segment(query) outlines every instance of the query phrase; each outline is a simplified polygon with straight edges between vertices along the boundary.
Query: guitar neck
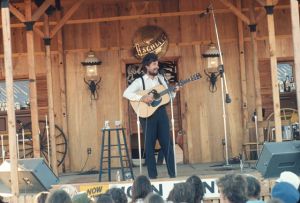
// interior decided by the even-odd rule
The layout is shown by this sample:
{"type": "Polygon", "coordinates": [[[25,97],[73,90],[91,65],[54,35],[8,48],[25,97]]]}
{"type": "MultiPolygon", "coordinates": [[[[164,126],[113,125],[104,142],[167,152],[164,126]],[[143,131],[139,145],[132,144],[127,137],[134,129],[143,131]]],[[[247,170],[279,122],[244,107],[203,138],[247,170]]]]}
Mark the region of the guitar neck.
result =
{"type": "Polygon", "coordinates": [[[168,88],[164,90],[159,93],[161,97],[162,96],[166,94],[170,94],[169,93],[174,91],[177,86],[182,86],[191,81],[192,81],[191,79],[187,79],[185,80],[179,81],[181,82],[177,85],[173,86],[169,86],[168,88]]]}
{"type": "Polygon", "coordinates": [[[171,92],[174,91],[176,86],[172,86],[168,87],[168,88],[164,90],[159,93],[160,95],[161,96],[162,96],[171,92]]]}

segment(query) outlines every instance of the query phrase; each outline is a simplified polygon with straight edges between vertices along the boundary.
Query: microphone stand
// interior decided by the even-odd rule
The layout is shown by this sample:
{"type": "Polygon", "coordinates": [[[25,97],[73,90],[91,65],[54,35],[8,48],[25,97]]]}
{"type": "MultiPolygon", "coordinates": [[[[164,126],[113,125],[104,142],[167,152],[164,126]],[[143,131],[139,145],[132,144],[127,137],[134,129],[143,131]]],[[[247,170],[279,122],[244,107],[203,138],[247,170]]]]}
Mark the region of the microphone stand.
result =
{"type": "MultiPolygon", "coordinates": [[[[168,93],[170,98],[171,112],[171,119],[172,131],[173,147],[174,160],[175,176],[177,176],[177,171],[176,154],[176,146],[175,142],[176,144],[175,135],[175,127],[174,116],[174,112],[173,97],[171,92],[169,91],[168,93]]],[[[165,75],[163,70],[162,69],[161,74],[163,77],[168,87],[167,79],[166,81],[165,75]]],[[[166,159],[169,157],[165,157],[166,159]]]]}
{"type": "Polygon", "coordinates": [[[227,132],[226,117],[226,113],[225,102],[228,103],[232,102],[231,101],[228,91],[226,80],[226,76],[224,70],[223,60],[220,43],[217,26],[213,8],[212,5],[210,5],[213,18],[214,25],[217,42],[217,45],[220,56],[220,61],[219,70],[221,81],[222,102],[223,118],[224,131],[225,149],[225,157],[226,161],[225,165],[226,167],[230,167],[229,163],[228,152],[228,145],[227,132]],[[224,87],[225,89],[225,96],[224,93],[224,87]],[[226,99],[225,97],[226,94],[226,99]]]}
{"type": "Polygon", "coordinates": [[[257,155],[257,159],[258,159],[260,154],[259,145],[258,130],[258,121],[257,117],[256,112],[254,112],[253,117],[254,117],[255,127],[256,141],[257,155]]]}
{"type": "Polygon", "coordinates": [[[141,101],[141,99],[140,99],[138,104],[137,119],[137,124],[138,136],[138,140],[139,156],[139,162],[140,176],[142,173],[142,162],[141,158],[142,160],[141,149],[141,140],[140,125],[139,112],[140,110],[139,105],[141,101]]]}

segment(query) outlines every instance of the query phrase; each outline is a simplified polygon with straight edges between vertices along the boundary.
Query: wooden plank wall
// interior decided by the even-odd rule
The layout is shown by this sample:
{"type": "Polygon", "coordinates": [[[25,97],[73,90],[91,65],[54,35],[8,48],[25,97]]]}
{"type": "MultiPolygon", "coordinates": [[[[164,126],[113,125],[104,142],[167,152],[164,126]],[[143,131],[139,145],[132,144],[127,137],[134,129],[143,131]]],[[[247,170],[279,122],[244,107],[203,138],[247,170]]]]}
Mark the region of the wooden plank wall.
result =
{"type": "MultiPolygon", "coordinates": [[[[203,74],[205,64],[201,56],[208,43],[215,40],[213,29],[208,16],[191,15],[193,16],[169,17],[129,20],[84,24],[66,24],[63,29],[63,40],[65,57],[68,124],[70,167],[72,171],[93,169],[99,167],[101,129],[105,120],[110,120],[112,125],[115,120],[122,120],[125,125],[127,124],[127,101],[121,97],[125,87],[125,64],[140,62],[131,55],[132,40],[136,30],[145,25],[156,25],[162,27],[168,35],[170,43],[169,49],[164,58],[178,58],[178,64],[179,78],[185,78],[196,72],[203,74]],[[85,69],[80,65],[90,49],[94,50],[97,56],[103,62],[99,69],[99,74],[102,78],[99,91],[99,100],[91,101],[87,87],[83,80],[85,69]],[[83,168],[86,160],[88,147],[92,147],[92,155],[88,158],[87,165],[83,168]]],[[[220,78],[217,83],[218,92],[212,93],[208,90],[209,84],[204,76],[200,81],[192,83],[183,88],[180,93],[182,126],[186,133],[185,140],[185,161],[191,163],[218,161],[224,160],[224,147],[222,143],[224,136],[222,110],[220,78]]],[[[229,92],[233,103],[226,105],[229,146],[229,157],[238,156],[241,151],[243,141],[248,138],[243,138],[242,119],[242,105],[241,96],[237,23],[237,17],[226,9],[219,1],[213,0],[214,7],[217,11],[216,16],[224,59],[224,64],[229,92]]],[[[204,10],[209,4],[208,0],[191,0],[135,1],[120,1],[120,3],[106,1],[102,5],[99,0],[88,1],[84,3],[71,19],[81,19],[132,15],[167,12],[204,10]]],[[[292,57],[291,32],[289,21],[289,8],[275,10],[276,37],[278,57],[292,57]]],[[[255,108],[255,97],[251,56],[251,48],[248,28],[244,24],[246,65],[249,119],[255,108]]],[[[14,28],[13,38],[19,40],[14,46],[15,56],[14,60],[16,76],[28,74],[24,66],[26,47],[23,28],[14,28]],[[23,39],[24,44],[19,42],[23,39]]],[[[52,49],[55,82],[54,83],[56,115],[59,124],[61,119],[60,98],[59,78],[56,39],[54,39],[52,49]]],[[[268,57],[268,45],[266,25],[266,21],[264,18],[258,25],[258,44],[259,58],[265,61],[268,57]]],[[[37,72],[45,78],[45,70],[42,57],[43,45],[38,37],[36,41],[37,53],[37,72]]],[[[69,0],[62,3],[66,12],[74,1],[69,0]]],[[[247,1],[242,1],[242,8],[248,8],[247,1]]],[[[288,5],[288,1],[282,0],[280,5],[288,5]]],[[[248,15],[247,10],[243,12],[248,15]]]]}

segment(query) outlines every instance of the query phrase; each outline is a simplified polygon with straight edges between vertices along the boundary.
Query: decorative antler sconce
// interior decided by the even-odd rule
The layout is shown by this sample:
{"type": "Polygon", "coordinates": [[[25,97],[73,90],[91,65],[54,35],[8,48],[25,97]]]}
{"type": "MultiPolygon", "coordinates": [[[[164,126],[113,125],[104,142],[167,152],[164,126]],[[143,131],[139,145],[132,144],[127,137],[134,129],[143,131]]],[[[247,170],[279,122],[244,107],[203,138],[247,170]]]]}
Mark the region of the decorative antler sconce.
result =
{"type": "Polygon", "coordinates": [[[84,78],[84,82],[88,85],[88,89],[90,90],[92,100],[97,100],[98,98],[98,94],[97,89],[99,88],[99,84],[101,81],[101,77],[98,76],[98,74],[97,69],[99,64],[100,66],[102,62],[96,57],[94,52],[92,51],[91,50],[88,54],[88,55],[84,62],[81,62],[81,63],[86,69],[85,77],[84,78]]]}
{"type": "Polygon", "coordinates": [[[214,43],[210,43],[208,49],[202,54],[203,58],[205,58],[207,68],[204,69],[205,74],[207,75],[207,79],[210,83],[209,89],[211,92],[215,92],[217,89],[216,84],[218,76],[221,74],[220,71],[219,67],[220,65],[220,55],[219,51],[216,47],[214,43]]]}

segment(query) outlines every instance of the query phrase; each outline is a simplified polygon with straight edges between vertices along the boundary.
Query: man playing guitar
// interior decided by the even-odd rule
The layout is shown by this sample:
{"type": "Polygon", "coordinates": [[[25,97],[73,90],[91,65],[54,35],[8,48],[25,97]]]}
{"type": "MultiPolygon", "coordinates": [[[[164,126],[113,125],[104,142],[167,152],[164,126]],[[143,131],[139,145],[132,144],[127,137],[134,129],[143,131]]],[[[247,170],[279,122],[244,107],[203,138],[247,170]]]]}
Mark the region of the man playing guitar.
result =
{"type": "MultiPolygon", "coordinates": [[[[166,110],[165,105],[161,105],[148,117],[144,117],[140,118],[141,125],[142,125],[145,143],[145,148],[146,162],[148,173],[149,178],[153,179],[157,178],[157,172],[155,156],[154,157],[156,139],[158,139],[160,145],[164,155],[166,162],[168,173],[171,178],[175,176],[174,156],[173,149],[173,144],[171,139],[169,135],[170,128],[169,127],[169,119],[166,110]]],[[[129,100],[137,102],[142,102],[150,106],[155,100],[155,95],[151,93],[143,95],[137,93],[144,90],[150,90],[159,85],[163,86],[165,89],[169,89],[167,83],[163,76],[159,73],[158,58],[156,54],[152,53],[149,53],[144,56],[142,63],[143,67],[146,72],[146,74],[132,82],[124,92],[123,96],[129,100]]],[[[179,90],[179,87],[176,87],[170,94],[173,98],[176,96],[175,92],[179,90]]]]}

